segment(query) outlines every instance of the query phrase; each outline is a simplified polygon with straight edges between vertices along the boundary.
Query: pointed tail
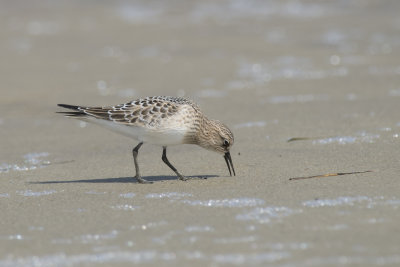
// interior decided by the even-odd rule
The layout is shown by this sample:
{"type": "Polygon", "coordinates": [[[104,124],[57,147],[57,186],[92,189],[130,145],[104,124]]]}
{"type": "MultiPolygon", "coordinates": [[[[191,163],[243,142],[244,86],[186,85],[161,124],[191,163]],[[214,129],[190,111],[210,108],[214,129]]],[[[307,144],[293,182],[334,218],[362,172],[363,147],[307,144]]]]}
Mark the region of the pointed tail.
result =
{"type": "Polygon", "coordinates": [[[87,114],[82,111],[80,106],[71,105],[65,104],[56,104],[59,106],[68,109],[75,110],[75,111],[57,112],[56,113],[64,114],[67,117],[83,117],[87,115],[87,114]]]}

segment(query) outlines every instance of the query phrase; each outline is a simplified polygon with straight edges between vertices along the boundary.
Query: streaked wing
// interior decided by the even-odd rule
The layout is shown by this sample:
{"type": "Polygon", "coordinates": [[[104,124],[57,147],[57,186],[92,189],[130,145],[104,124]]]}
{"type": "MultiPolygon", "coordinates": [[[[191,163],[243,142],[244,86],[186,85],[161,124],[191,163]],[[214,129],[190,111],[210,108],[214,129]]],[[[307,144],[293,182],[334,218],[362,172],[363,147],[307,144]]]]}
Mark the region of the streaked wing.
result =
{"type": "Polygon", "coordinates": [[[177,113],[179,109],[179,105],[185,104],[194,105],[191,101],[181,98],[155,96],[157,97],[149,97],[142,99],[135,100],[131,102],[114,106],[104,107],[89,107],[73,106],[61,104],[58,106],[76,110],[75,112],[63,112],[68,116],[75,117],[90,116],[98,119],[109,120],[121,124],[143,126],[145,125],[150,126],[159,124],[162,119],[170,117],[177,113]]]}

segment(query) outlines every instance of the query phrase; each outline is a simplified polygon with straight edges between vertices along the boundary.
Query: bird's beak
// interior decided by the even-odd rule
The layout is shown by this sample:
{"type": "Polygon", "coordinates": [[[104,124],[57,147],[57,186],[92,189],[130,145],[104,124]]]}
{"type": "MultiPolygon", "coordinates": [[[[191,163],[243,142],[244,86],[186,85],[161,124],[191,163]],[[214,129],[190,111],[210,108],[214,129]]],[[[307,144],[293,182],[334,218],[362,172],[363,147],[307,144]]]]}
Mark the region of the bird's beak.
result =
{"type": "Polygon", "coordinates": [[[233,172],[235,177],[235,172],[232,161],[231,156],[229,151],[225,153],[224,158],[228,167],[228,168],[230,175],[231,176],[232,176],[231,169],[232,166],[232,170],[233,172]]]}

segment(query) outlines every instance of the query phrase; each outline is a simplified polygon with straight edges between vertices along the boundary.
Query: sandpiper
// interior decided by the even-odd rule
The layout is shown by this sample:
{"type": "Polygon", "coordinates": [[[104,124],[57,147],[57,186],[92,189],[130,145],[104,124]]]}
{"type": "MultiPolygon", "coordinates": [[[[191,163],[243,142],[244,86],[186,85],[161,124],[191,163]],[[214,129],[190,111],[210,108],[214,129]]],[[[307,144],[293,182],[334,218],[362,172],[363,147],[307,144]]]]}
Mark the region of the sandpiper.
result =
{"type": "Polygon", "coordinates": [[[175,167],[169,161],[166,154],[167,146],[182,144],[195,144],[209,150],[224,154],[224,158],[231,176],[235,173],[230,153],[230,149],[233,145],[234,141],[233,135],[229,128],[219,121],[208,119],[193,101],[181,97],[160,96],[156,96],[135,100],[127,103],[114,106],[100,107],[89,107],[61,104],[57,105],[74,111],[58,112],[63,114],[68,117],[76,118],[86,122],[94,123],[131,138],[135,139],[139,142],[137,146],[132,149],[136,173],[135,177],[139,183],[151,183],[141,177],[137,160],[140,147],[145,143],[160,145],[163,147],[162,157],[163,162],[171,168],[181,180],[187,180],[187,178],[179,173],[175,167]]]}

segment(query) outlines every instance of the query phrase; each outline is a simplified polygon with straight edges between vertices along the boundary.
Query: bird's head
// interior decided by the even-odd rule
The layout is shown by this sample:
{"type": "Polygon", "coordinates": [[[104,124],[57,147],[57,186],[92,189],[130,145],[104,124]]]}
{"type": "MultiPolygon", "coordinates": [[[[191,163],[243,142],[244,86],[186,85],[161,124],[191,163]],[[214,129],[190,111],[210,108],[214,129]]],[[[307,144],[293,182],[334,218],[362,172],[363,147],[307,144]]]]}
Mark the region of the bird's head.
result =
{"type": "Polygon", "coordinates": [[[230,153],[230,150],[234,143],[234,137],[230,129],[225,125],[219,121],[215,120],[208,120],[198,137],[197,143],[203,148],[223,154],[230,174],[232,177],[231,167],[234,175],[235,175],[235,171],[233,165],[230,153]]]}

